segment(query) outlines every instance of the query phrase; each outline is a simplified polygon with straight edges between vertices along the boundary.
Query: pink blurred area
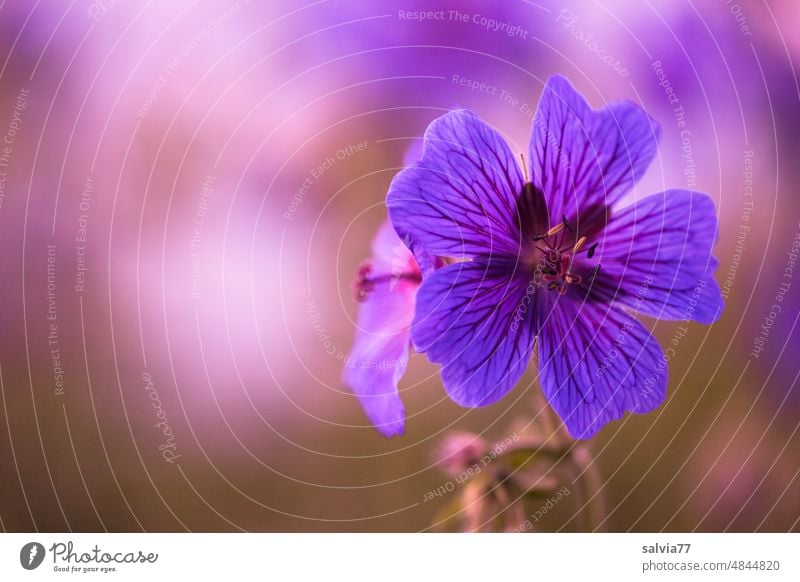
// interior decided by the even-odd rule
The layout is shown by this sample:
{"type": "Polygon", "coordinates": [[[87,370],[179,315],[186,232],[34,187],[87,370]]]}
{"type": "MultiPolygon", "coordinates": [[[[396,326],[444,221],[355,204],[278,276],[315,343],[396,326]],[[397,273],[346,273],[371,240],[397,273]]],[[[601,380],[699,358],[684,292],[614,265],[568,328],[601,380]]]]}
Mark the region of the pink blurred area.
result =
{"type": "MultiPolygon", "coordinates": [[[[468,430],[502,440],[512,419],[529,416],[537,383],[533,368],[509,397],[487,409],[463,410],[447,399],[434,366],[415,354],[400,389],[409,416],[405,436],[386,441],[372,428],[340,379],[357,312],[350,282],[385,214],[384,195],[409,143],[437,116],[455,106],[472,108],[525,152],[532,112],[547,76],[564,73],[596,108],[622,97],[641,103],[665,130],[659,156],[630,199],[677,186],[710,193],[721,214],[718,281],[730,281],[726,313],[713,328],[692,325],[672,362],[668,402],[652,415],[628,418],[605,429],[593,446],[606,486],[610,530],[797,530],[800,501],[798,446],[797,327],[800,285],[796,280],[764,353],[752,358],[753,342],[774,298],[800,218],[798,63],[800,49],[793,26],[800,12],[790,1],[731,9],[727,3],[527,2],[245,2],[58,1],[41,4],[15,0],[0,4],[0,140],[11,135],[0,193],[0,376],[2,380],[0,447],[0,524],[6,531],[110,530],[404,531],[426,529],[438,507],[423,496],[443,480],[431,456],[448,429],[468,430]],[[417,11],[444,15],[420,21],[417,11]]],[[[676,325],[661,322],[654,328],[662,343],[673,338],[676,325]]]]}

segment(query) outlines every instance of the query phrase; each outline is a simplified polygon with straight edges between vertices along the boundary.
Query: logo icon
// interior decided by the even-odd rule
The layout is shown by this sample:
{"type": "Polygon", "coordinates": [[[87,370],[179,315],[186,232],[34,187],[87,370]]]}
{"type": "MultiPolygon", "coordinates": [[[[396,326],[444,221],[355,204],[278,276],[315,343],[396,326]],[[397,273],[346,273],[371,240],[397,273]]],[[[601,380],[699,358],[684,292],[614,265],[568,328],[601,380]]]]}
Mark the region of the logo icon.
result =
{"type": "Polygon", "coordinates": [[[35,542],[29,542],[23,546],[20,552],[20,562],[23,568],[27,570],[32,570],[41,565],[45,557],[45,549],[42,544],[35,542]]]}

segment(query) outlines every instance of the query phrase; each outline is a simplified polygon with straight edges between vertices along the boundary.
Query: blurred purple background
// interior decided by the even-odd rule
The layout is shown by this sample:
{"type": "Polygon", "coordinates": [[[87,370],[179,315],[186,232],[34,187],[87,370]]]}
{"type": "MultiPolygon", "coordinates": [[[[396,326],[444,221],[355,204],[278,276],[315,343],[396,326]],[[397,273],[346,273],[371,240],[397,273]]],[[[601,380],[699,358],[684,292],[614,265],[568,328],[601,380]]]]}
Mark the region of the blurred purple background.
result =
{"type": "MultiPolygon", "coordinates": [[[[472,109],[518,144],[526,144],[533,111],[547,76],[564,73],[595,107],[624,97],[638,102],[664,126],[660,154],[631,198],[678,186],[710,193],[721,216],[718,280],[726,293],[727,309],[715,327],[688,326],[671,359],[668,401],[657,412],[613,423],[593,442],[612,530],[783,531],[800,528],[799,268],[789,254],[800,233],[800,107],[797,73],[800,12],[797,2],[454,2],[158,2],[99,0],[32,2],[13,0],[0,3],[0,373],[0,524],[4,530],[112,530],[407,531],[427,528],[444,499],[423,498],[446,479],[431,460],[438,441],[454,427],[502,441],[513,419],[530,416],[537,385],[534,367],[510,395],[489,409],[465,410],[447,400],[433,365],[414,355],[401,387],[409,418],[405,436],[385,441],[368,423],[355,399],[340,383],[342,360],[351,344],[356,307],[349,284],[385,214],[383,198],[408,144],[437,116],[455,105],[472,109]]],[[[679,324],[648,322],[664,345],[677,336],[679,324]]],[[[578,529],[565,506],[554,523],[578,529]]]]}

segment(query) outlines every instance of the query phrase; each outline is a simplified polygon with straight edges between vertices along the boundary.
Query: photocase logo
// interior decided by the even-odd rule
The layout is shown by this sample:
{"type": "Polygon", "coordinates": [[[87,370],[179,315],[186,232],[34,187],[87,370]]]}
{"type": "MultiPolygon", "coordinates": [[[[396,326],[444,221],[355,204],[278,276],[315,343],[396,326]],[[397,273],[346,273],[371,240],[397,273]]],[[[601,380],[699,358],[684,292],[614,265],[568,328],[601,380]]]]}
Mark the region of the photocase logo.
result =
{"type": "Polygon", "coordinates": [[[23,546],[20,552],[20,562],[23,568],[27,570],[32,570],[41,565],[45,557],[45,549],[42,544],[35,542],[30,542],[23,546]]]}

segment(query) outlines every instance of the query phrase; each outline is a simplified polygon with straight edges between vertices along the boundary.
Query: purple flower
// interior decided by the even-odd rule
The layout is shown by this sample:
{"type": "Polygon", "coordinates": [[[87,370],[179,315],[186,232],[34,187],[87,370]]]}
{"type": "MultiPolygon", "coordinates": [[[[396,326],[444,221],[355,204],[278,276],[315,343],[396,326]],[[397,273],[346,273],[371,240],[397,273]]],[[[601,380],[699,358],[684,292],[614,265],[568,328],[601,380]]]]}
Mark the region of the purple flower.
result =
{"type": "MultiPolygon", "coordinates": [[[[405,243],[396,233],[390,221],[386,219],[379,229],[372,243],[372,257],[360,266],[353,286],[356,299],[362,304],[358,314],[356,337],[346,363],[343,380],[357,396],[367,416],[380,433],[387,437],[404,434],[405,411],[396,386],[406,370],[410,344],[410,327],[414,314],[416,293],[421,283],[423,274],[441,266],[441,260],[414,246],[410,237],[404,233],[405,243]]],[[[402,163],[406,168],[421,156],[422,140],[416,139],[409,144],[402,163]]]]}
{"type": "Polygon", "coordinates": [[[394,231],[388,219],[380,228],[372,244],[372,259],[360,265],[354,288],[355,296],[360,302],[355,342],[346,362],[344,381],[358,397],[369,419],[384,436],[389,437],[404,433],[405,411],[397,390],[397,385],[407,366],[410,341],[410,325],[414,315],[415,297],[422,279],[422,274],[411,252],[394,231]]]}
{"type": "Polygon", "coordinates": [[[619,202],[643,174],[656,152],[660,128],[638,105],[625,101],[612,103],[598,111],[592,110],[566,79],[556,76],[548,80],[534,118],[527,161],[515,155],[501,136],[471,112],[457,109],[435,120],[426,131],[422,158],[395,176],[386,201],[396,231],[406,233],[427,253],[458,260],[428,275],[419,290],[411,334],[417,349],[442,366],[442,377],[450,397],[460,405],[472,407],[492,404],[513,388],[525,370],[537,337],[540,382],[547,398],[575,438],[588,438],[627,411],[643,413],[653,410],[665,399],[667,355],[633,313],[671,320],[716,321],[723,307],[720,291],[712,276],[717,264],[711,253],[718,236],[715,208],[709,196],[684,190],[668,190],[619,209],[619,202]]]}

